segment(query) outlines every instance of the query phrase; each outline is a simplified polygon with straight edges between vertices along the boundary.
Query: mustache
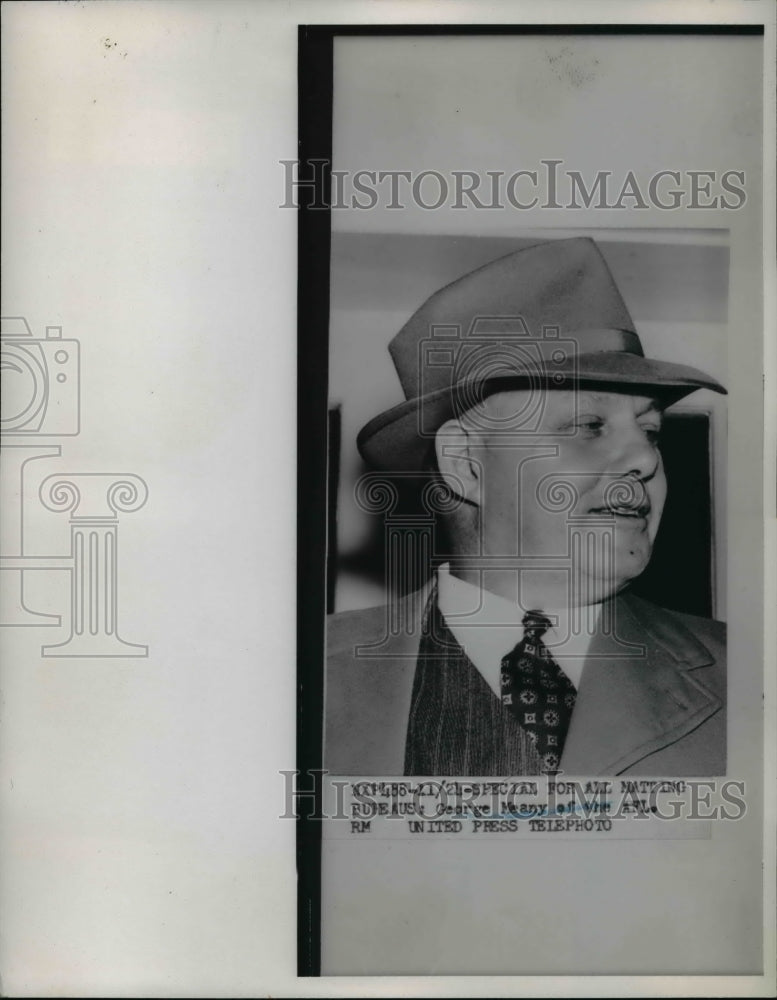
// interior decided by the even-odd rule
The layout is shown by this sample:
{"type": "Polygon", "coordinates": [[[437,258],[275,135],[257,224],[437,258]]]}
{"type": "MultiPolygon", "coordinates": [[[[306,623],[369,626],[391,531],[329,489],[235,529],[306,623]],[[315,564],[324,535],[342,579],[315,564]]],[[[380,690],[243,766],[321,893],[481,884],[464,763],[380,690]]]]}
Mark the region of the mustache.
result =
{"type": "Polygon", "coordinates": [[[589,489],[591,475],[582,473],[560,474],[552,473],[542,478],[537,485],[535,494],[538,506],[552,513],[576,512],[600,515],[646,517],[651,511],[653,506],[645,484],[652,479],[652,475],[643,477],[636,473],[620,474],[599,474],[599,489],[589,489]]]}
{"type": "Polygon", "coordinates": [[[595,513],[626,516],[645,517],[650,513],[652,506],[643,481],[637,475],[626,475],[618,478],[609,483],[604,491],[601,504],[594,505],[589,508],[589,513],[595,513]]]}

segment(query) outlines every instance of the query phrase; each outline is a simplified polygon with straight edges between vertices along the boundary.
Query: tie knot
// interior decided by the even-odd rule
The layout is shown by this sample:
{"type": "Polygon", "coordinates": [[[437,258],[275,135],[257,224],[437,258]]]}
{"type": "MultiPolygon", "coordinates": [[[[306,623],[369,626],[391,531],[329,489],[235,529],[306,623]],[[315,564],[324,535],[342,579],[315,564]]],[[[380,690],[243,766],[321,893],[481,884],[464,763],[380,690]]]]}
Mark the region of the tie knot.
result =
{"type": "Polygon", "coordinates": [[[526,635],[539,639],[551,628],[552,622],[540,610],[530,610],[523,617],[522,622],[526,635]]]}

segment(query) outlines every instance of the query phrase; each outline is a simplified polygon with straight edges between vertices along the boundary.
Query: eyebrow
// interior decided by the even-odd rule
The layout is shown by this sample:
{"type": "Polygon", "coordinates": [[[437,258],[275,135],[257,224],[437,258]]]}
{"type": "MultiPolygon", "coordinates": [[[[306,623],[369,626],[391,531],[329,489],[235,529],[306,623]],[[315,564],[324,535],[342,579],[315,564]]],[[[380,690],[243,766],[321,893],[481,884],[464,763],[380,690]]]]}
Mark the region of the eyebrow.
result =
{"type": "MultiPolygon", "coordinates": [[[[574,404],[575,413],[579,414],[583,405],[587,402],[595,403],[603,401],[605,394],[597,392],[593,390],[584,390],[578,394],[576,401],[574,404]]],[[[635,413],[636,418],[652,413],[656,413],[663,418],[664,409],[660,404],[659,399],[651,399],[644,407],[635,413]]]]}
{"type": "MultiPolygon", "coordinates": [[[[589,389],[578,391],[577,396],[578,400],[582,400],[589,399],[593,401],[601,401],[613,394],[612,393],[600,392],[589,389]]],[[[647,404],[643,409],[639,411],[639,415],[654,409],[657,410],[661,409],[657,398],[650,398],[647,404]]]]}

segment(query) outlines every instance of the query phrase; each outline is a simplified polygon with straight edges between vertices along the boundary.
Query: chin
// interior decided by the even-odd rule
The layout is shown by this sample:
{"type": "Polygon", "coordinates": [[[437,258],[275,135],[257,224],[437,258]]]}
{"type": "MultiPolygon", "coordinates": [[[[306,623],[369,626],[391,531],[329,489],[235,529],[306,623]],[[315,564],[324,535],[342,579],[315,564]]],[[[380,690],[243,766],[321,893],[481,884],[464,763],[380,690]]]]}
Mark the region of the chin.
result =
{"type": "Polygon", "coordinates": [[[613,593],[619,593],[626,588],[644,572],[648,564],[648,560],[643,560],[631,567],[623,567],[619,573],[617,582],[615,583],[613,593]]]}
{"type": "Polygon", "coordinates": [[[625,533],[616,539],[615,550],[616,577],[627,576],[632,579],[642,573],[649,563],[652,553],[652,544],[647,533],[625,533]]]}
{"type": "Polygon", "coordinates": [[[581,596],[581,600],[577,602],[582,604],[600,602],[615,596],[626,588],[647,568],[649,558],[619,560],[615,573],[610,577],[603,579],[600,573],[587,575],[583,578],[587,581],[587,593],[581,596]]]}
{"type": "Polygon", "coordinates": [[[607,581],[598,580],[590,581],[590,583],[587,594],[580,595],[580,599],[573,603],[582,606],[601,603],[614,597],[626,589],[635,577],[621,577],[617,580],[607,581]]]}

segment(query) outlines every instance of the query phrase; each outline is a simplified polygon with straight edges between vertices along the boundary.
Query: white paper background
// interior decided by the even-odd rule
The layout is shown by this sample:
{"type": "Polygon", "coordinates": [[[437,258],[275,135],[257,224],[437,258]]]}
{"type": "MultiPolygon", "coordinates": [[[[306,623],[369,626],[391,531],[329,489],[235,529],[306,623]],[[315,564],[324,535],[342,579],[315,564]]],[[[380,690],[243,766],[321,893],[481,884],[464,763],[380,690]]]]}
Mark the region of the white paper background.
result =
{"type": "MultiPolygon", "coordinates": [[[[296,213],[281,210],[281,159],[296,156],[297,23],[547,20],[547,9],[517,4],[183,2],[16,4],[3,6],[3,314],[25,315],[37,336],[50,324],[82,342],[82,433],[63,442],[63,458],[49,470],[133,472],[150,484],[150,502],[121,523],[120,628],[127,640],[149,644],[150,656],[139,660],[44,660],[39,655],[43,629],[3,629],[2,833],[3,991],[9,995],[331,995],[409,992],[511,993],[518,981],[295,981],[296,924],[293,823],[278,821],[283,790],[277,772],[294,762],[296,213]]],[[[763,16],[763,4],[683,4],[681,20],[763,16]]],[[[587,5],[585,17],[645,19],[645,5],[587,5]]],[[[735,984],[640,981],[639,990],[721,991],[735,984]]],[[[574,986],[579,991],[621,993],[621,983],[589,979],[574,986]]],[[[650,4],[650,17],[679,19],[677,5],[650,4]]],[[[580,19],[580,6],[558,3],[552,13],[563,20],[580,19]]],[[[770,993],[769,983],[749,981],[740,991],[770,993]]],[[[541,990],[569,992],[569,983],[543,981],[541,990]]]]}

